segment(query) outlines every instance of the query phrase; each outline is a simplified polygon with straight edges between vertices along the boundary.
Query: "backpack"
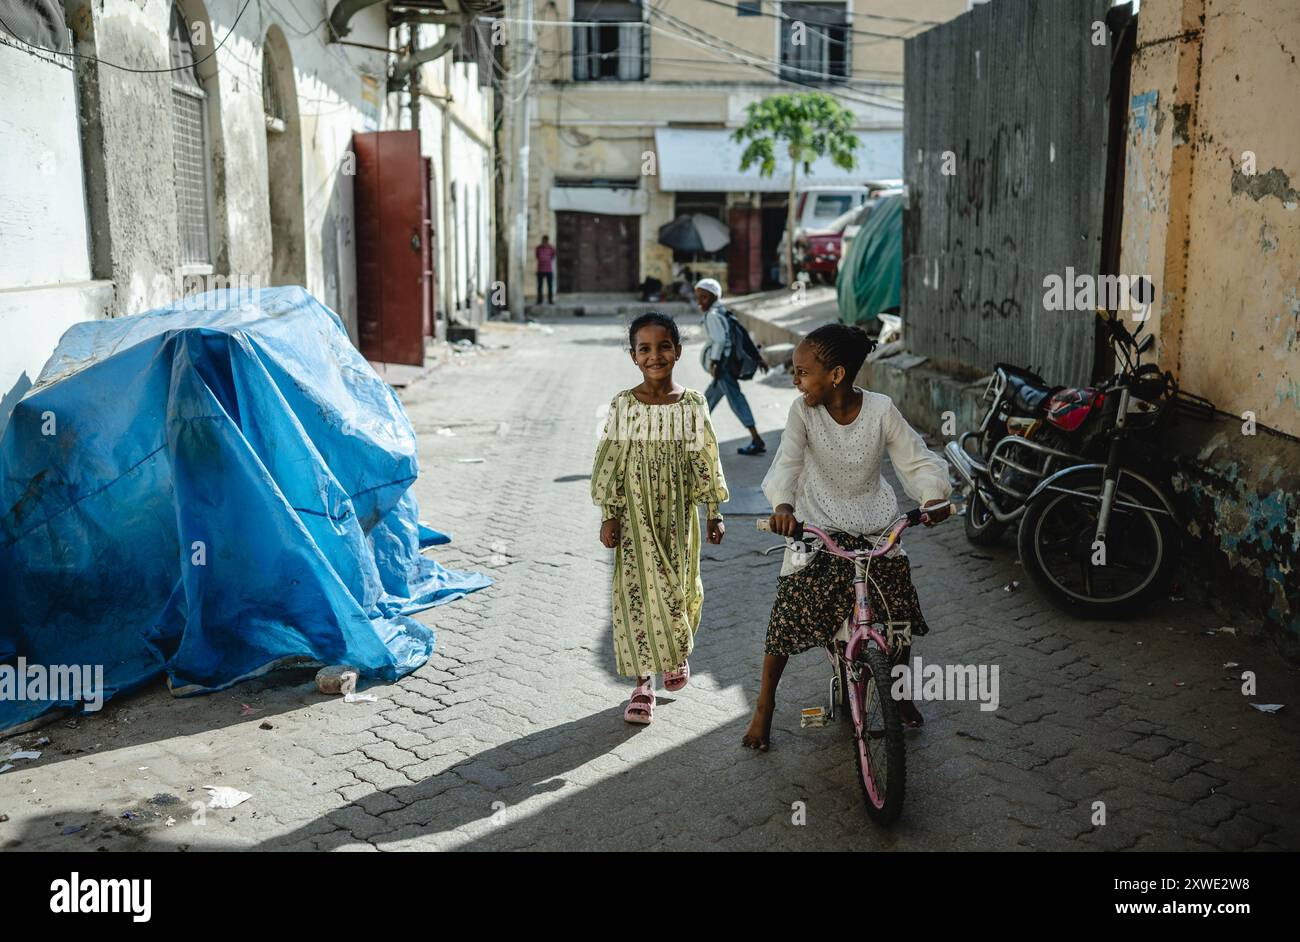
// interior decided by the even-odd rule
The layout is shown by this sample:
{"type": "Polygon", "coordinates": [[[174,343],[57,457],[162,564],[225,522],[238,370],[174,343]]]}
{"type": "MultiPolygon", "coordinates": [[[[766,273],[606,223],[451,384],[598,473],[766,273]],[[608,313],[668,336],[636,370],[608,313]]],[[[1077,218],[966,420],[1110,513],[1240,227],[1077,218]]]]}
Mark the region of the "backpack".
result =
{"type": "Polygon", "coordinates": [[[753,378],[762,359],[760,352],[746,328],[724,307],[723,312],[728,324],[730,351],[723,366],[739,379],[749,380],[753,378]]]}

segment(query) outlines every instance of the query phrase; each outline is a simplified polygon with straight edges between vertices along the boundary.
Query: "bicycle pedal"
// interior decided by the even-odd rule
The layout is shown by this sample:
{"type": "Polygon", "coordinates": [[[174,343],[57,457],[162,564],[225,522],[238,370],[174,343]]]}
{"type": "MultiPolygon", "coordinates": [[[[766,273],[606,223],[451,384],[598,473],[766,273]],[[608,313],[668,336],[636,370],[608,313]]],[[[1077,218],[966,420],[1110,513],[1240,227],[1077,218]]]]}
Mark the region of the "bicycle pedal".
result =
{"type": "Polygon", "coordinates": [[[805,708],[801,710],[800,724],[802,728],[814,728],[825,727],[829,721],[829,717],[825,708],[821,707],[815,707],[813,708],[805,708]]]}

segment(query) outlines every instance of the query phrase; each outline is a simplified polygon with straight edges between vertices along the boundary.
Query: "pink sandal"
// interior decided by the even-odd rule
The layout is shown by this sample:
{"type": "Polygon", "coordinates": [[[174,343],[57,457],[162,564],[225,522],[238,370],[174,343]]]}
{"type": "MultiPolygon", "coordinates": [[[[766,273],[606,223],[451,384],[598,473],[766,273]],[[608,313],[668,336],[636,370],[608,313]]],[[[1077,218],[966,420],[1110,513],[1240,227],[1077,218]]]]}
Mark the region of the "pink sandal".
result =
{"type": "Polygon", "coordinates": [[[664,673],[663,678],[664,688],[672,693],[686,687],[690,677],[690,670],[688,661],[684,660],[680,668],[670,671],[664,673]]]}
{"type": "Polygon", "coordinates": [[[647,725],[651,722],[655,699],[654,690],[648,681],[637,685],[624,711],[624,718],[626,722],[642,725],[647,725]],[[645,698],[638,701],[638,697],[645,698]]]}

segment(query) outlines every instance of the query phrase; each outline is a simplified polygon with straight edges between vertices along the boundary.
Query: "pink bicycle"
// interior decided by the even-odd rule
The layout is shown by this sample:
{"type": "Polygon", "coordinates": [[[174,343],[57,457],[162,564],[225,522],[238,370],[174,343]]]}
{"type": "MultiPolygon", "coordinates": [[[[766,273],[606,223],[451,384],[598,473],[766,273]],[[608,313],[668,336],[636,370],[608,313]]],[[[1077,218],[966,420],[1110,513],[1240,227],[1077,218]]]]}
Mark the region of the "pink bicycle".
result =
{"type": "MultiPolygon", "coordinates": [[[[882,827],[893,823],[901,812],[904,798],[906,769],[904,732],[898,705],[891,695],[891,665],[900,648],[911,645],[910,627],[882,623],[883,633],[877,625],[868,590],[870,561],[889,552],[900,541],[902,532],[909,527],[929,520],[928,514],[917,508],[903,515],[881,534],[873,550],[850,550],[841,548],[823,529],[800,523],[798,538],[787,539],[787,545],[801,553],[813,553],[823,550],[854,562],[855,611],[827,646],[827,655],[835,671],[830,682],[830,707],[826,715],[834,720],[836,702],[842,703],[853,721],[854,755],[868,816],[882,827]]],[[[757,522],[758,529],[770,533],[769,521],[761,518],[757,522]]],[[[946,508],[947,503],[926,509],[934,511],[946,508]]]]}

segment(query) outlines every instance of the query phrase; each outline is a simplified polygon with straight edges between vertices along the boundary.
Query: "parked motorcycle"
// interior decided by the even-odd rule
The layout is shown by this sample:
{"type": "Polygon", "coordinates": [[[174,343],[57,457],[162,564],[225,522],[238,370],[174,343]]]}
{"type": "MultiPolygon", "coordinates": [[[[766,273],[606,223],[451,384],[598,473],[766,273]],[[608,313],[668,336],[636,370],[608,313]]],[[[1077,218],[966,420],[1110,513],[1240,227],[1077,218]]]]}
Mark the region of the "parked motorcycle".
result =
{"type": "Polygon", "coordinates": [[[945,455],[961,479],[966,495],[964,522],[967,538],[976,545],[993,545],[1013,522],[1019,524],[1018,539],[1021,561],[1031,581],[1058,607],[1084,617],[1114,617],[1132,612],[1164,589],[1182,528],[1167,488],[1170,466],[1160,447],[1161,436],[1177,413],[1208,419],[1215,410],[1209,400],[1180,391],[1171,374],[1140,360],[1155,342],[1151,334],[1131,333],[1116,315],[1101,315],[1121,368],[1115,377],[1101,387],[1071,388],[1052,386],[1031,370],[998,363],[983,396],[991,402],[979,428],[946,445],[945,455]]]}

